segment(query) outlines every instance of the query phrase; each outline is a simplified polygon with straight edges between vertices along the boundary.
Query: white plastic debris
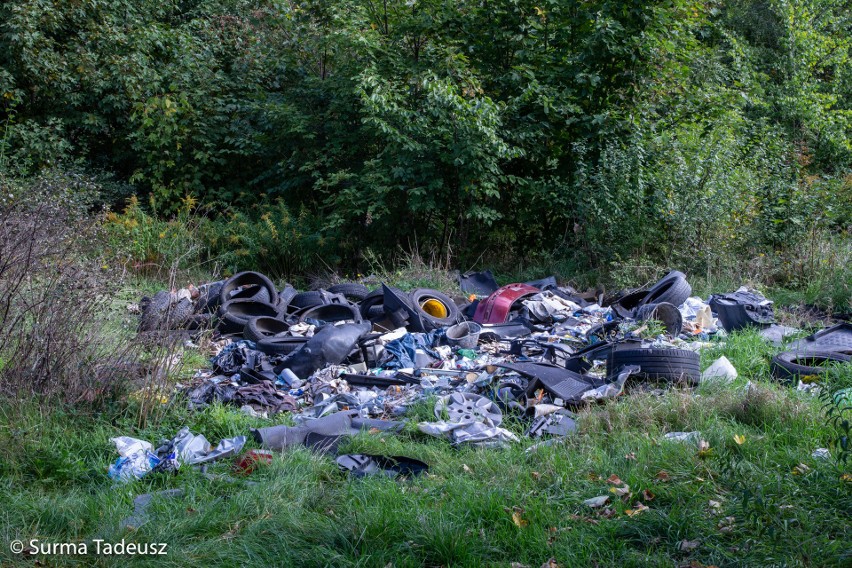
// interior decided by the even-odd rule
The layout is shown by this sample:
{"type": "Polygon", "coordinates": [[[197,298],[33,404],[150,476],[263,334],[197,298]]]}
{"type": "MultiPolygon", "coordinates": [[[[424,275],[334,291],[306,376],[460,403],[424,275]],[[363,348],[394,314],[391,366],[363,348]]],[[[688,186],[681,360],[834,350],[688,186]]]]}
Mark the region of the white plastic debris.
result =
{"type": "Polygon", "coordinates": [[[722,356],[715,361],[701,374],[701,381],[718,380],[730,383],[738,377],[738,373],[736,369],[732,364],[725,356],[722,356]]]}
{"type": "Polygon", "coordinates": [[[699,442],[701,437],[700,432],[696,431],[690,432],[670,432],[664,435],[664,439],[672,441],[683,442],[699,442]]]}
{"type": "Polygon", "coordinates": [[[591,508],[599,508],[605,506],[609,501],[609,496],[604,495],[588,499],[583,502],[585,505],[591,508]]]}
{"type": "Polygon", "coordinates": [[[109,467],[108,474],[110,478],[124,482],[143,477],[160,462],[159,458],[151,452],[152,445],[146,441],[124,436],[109,439],[115,444],[120,457],[109,467]]]}
{"type": "Polygon", "coordinates": [[[830,459],[831,455],[829,450],[826,448],[818,448],[811,453],[812,457],[816,459],[830,459]]]}
{"type": "Polygon", "coordinates": [[[268,413],[264,411],[265,412],[259,412],[249,405],[244,405],[239,409],[242,413],[254,418],[268,418],[268,413]]]}
{"type": "Polygon", "coordinates": [[[760,330],[760,335],[766,340],[776,345],[781,345],[785,338],[789,337],[799,332],[800,330],[796,328],[775,324],[760,330]]]}

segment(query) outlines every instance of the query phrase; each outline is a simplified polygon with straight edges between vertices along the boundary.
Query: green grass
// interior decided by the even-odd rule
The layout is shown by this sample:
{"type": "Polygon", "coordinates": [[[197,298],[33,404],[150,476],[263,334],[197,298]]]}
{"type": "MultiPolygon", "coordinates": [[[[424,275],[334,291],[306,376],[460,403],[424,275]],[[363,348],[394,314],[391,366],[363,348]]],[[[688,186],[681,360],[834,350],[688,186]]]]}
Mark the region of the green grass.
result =
{"type": "MultiPolygon", "coordinates": [[[[417,457],[432,465],[428,476],[401,482],[383,478],[351,479],[337,471],[332,459],[301,449],[276,454],[272,466],[250,476],[255,485],[208,480],[192,468],[116,486],[106,477],[106,468],[116,457],[109,437],[129,434],[155,443],[186,424],[212,441],[247,432],[250,427],[288,421],[285,415],[266,422],[217,405],[191,414],[179,400],[170,404],[160,419],[139,430],[133,404],[94,417],[65,410],[41,411],[30,405],[2,406],[0,433],[0,512],[3,563],[32,566],[32,559],[9,555],[5,544],[16,538],[56,542],[89,540],[169,543],[167,558],[40,557],[48,565],[206,565],[359,566],[508,566],[512,562],[537,567],[553,556],[561,566],[628,566],[731,565],[848,566],[852,559],[852,483],[842,481],[836,463],[810,457],[814,449],[827,446],[836,435],[826,423],[817,398],[770,382],[767,360],[774,351],[755,334],[733,334],[727,342],[702,353],[703,365],[724,353],[740,371],[740,378],[730,385],[706,384],[694,391],[672,389],[661,395],[638,392],[580,412],[580,432],[561,444],[528,453],[529,439],[506,449],[455,449],[410,427],[399,434],[361,434],[342,450],[417,457]],[[149,522],[132,531],[119,527],[137,494],[169,488],[182,488],[184,496],[154,501],[149,522]],[[711,450],[701,455],[696,445],[662,440],[668,431],[699,431],[711,450]],[[614,473],[629,486],[633,496],[624,503],[612,493],[606,479],[614,473]],[[612,497],[611,513],[603,515],[585,506],[583,500],[600,495],[612,497]],[[626,514],[639,501],[650,508],[634,517],[626,514]],[[699,542],[694,550],[680,550],[683,540],[699,542]],[[511,519],[515,507],[522,509],[520,527],[511,519]],[[809,467],[802,475],[793,472],[800,463],[809,467]],[[746,437],[740,446],[733,436],[746,437]]],[[[847,368],[831,375],[833,387],[852,386],[852,373],[847,368]]],[[[432,410],[426,402],[411,410],[412,420],[428,419],[432,410]]],[[[229,474],[229,463],[213,464],[211,473],[229,474]]]]}

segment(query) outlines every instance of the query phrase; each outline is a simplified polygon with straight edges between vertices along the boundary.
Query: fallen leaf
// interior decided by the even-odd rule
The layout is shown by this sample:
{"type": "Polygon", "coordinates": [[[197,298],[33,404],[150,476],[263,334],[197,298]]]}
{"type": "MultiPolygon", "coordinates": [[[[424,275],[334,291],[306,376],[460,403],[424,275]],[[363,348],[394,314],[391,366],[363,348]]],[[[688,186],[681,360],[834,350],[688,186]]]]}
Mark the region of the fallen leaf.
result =
{"type": "MultiPolygon", "coordinates": [[[[549,527],[550,536],[549,536],[547,541],[548,545],[552,545],[556,540],[558,531],[557,527],[549,527]]],[[[561,530],[571,530],[571,526],[563,529],[561,530]]]]}
{"type": "Polygon", "coordinates": [[[524,527],[530,523],[522,517],[524,510],[518,507],[513,507],[512,517],[512,521],[519,527],[524,527]]]}
{"type": "Polygon", "coordinates": [[[662,482],[667,482],[671,479],[669,474],[665,471],[661,471],[656,474],[656,479],[662,482]]]}
{"type": "Polygon", "coordinates": [[[630,460],[636,460],[636,457],[635,452],[631,452],[625,455],[625,459],[630,460]]]}
{"type": "Polygon", "coordinates": [[[716,512],[718,512],[721,508],[721,503],[718,501],[713,500],[709,500],[708,506],[716,512]]]}
{"type": "Polygon", "coordinates": [[[729,533],[733,531],[736,520],[734,516],[728,516],[721,520],[717,526],[718,526],[719,531],[725,533],[729,533]]]}
{"type": "Polygon", "coordinates": [[[747,438],[743,435],[734,435],[733,438],[735,442],[739,445],[741,445],[745,443],[746,439],[747,438]]]}
{"type": "Polygon", "coordinates": [[[471,468],[467,465],[466,464],[462,464],[462,468],[465,473],[472,473],[472,472],[471,468]]]}
{"type": "Polygon", "coordinates": [[[637,515],[649,509],[649,508],[639,501],[634,508],[625,510],[625,514],[630,517],[637,515]]]}
{"type": "Polygon", "coordinates": [[[569,519],[576,521],[581,521],[595,525],[599,524],[599,521],[590,517],[585,517],[574,514],[569,515],[569,519]]]}
{"type": "Polygon", "coordinates": [[[852,474],[848,473],[845,473],[840,476],[840,480],[846,482],[852,482],[852,474]]]}
{"type": "Polygon", "coordinates": [[[644,501],[649,502],[654,500],[655,496],[650,490],[644,489],[642,492],[642,496],[644,501]]]}
{"type": "Polygon", "coordinates": [[[532,478],[536,480],[540,480],[541,476],[540,472],[534,471],[531,473],[532,478]]]}
{"type": "Polygon", "coordinates": [[[550,558],[543,564],[542,564],[541,568],[560,568],[555,559],[556,558],[550,558]]]}
{"type": "Polygon", "coordinates": [[[694,550],[700,546],[700,540],[690,540],[684,539],[678,543],[677,549],[682,551],[687,552],[694,550]]]}
{"type": "Polygon", "coordinates": [[[622,487],[614,487],[610,488],[610,492],[617,496],[622,497],[630,494],[630,490],[629,486],[625,485],[622,487]]]}
{"type": "Polygon", "coordinates": [[[612,474],[606,481],[611,484],[616,485],[621,485],[624,483],[616,474],[612,474]]]}
{"type": "Polygon", "coordinates": [[[598,516],[608,519],[613,517],[616,515],[616,511],[612,508],[611,507],[607,507],[598,512],[598,516]]]}
{"type": "Polygon", "coordinates": [[[603,495],[585,500],[583,504],[591,508],[598,508],[602,507],[609,502],[610,498],[606,495],[603,495]]]}
{"type": "Polygon", "coordinates": [[[805,464],[801,463],[794,467],[792,471],[793,475],[803,475],[809,472],[811,468],[805,464]]]}

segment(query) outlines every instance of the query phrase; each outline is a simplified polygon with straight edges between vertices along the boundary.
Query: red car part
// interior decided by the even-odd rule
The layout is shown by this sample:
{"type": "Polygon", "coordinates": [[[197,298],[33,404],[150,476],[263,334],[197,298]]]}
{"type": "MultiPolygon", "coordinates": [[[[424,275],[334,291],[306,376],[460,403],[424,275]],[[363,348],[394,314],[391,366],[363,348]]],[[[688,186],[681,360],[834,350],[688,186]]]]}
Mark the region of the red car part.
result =
{"type": "Polygon", "coordinates": [[[479,303],[474,314],[473,321],[482,324],[497,324],[506,322],[512,307],[518,300],[540,293],[540,289],[524,284],[510,284],[500,288],[483,301],[479,303]]]}

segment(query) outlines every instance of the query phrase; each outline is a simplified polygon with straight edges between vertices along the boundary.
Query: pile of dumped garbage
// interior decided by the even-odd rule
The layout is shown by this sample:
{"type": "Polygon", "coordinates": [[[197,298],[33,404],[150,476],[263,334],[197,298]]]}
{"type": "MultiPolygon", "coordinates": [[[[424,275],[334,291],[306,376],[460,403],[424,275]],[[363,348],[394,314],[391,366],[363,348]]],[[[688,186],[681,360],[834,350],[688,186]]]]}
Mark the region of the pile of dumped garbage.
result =
{"type": "MultiPolygon", "coordinates": [[[[772,302],[748,288],[704,299],[695,297],[684,273],[673,271],[652,286],[607,298],[558,285],[555,278],[498,286],[490,272],[460,274],[458,300],[436,290],[420,288],[407,293],[385,284],[371,291],[357,283],[338,284],[325,290],[299,292],[289,285],[279,290],[267,276],[244,271],[226,280],[143,298],[140,331],[214,328],[217,354],[183,391],[193,409],[217,402],[233,405],[256,417],[291,412],[297,425],[255,429],[251,434],[267,450],[302,445],[334,453],[341,438],[365,429],[400,430],[410,405],[435,397],[434,419],[417,424],[420,431],[459,444],[493,447],[519,441],[518,434],[502,426],[508,415],[526,425],[524,435],[548,443],[575,431],[576,407],[620,395],[628,384],[633,388],[658,388],[676,384],[691,388],[702,380],[698,352],[715,335],[753,326],[776,344],[793,330],[775,324],[772,302]]],[[[792,349],[773,358],[772,375],[787,383],[824,372],[826,363],[849,362],[852,351],[852,324],[841,324],[794,343],[792,349]]],[[[378,456],[339,456],[338,464],[349,472],[420,472],[426,465],[409,458],[378,456]]],[[[137,445],[136,456],[156,457],[149,470],[179,454],[189,434],[182,431],[162,453],[137,445]]],[[[723,357],[702,375],[735,379],[736,370],[723,357]]],[[[201,460],[241,447],[244,440],[229,440],[225,448],[209,449],[190,459],[201,460]]]]}

